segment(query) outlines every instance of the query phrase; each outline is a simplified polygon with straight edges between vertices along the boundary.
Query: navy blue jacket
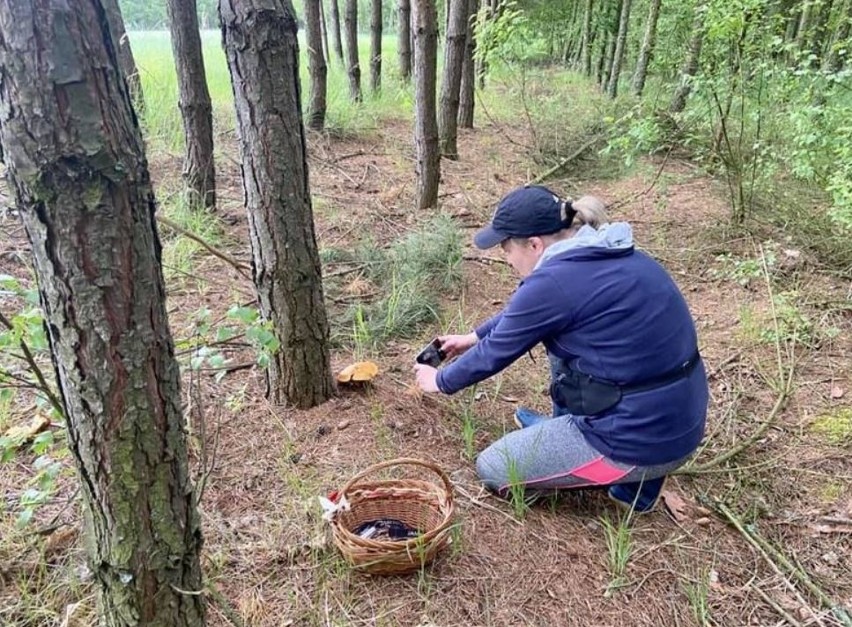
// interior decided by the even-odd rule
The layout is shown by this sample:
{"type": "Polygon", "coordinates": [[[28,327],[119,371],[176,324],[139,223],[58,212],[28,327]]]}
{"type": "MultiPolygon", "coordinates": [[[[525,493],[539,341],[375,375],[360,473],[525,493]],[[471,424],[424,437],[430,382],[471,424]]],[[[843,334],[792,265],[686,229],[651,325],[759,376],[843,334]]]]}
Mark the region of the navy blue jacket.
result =
{"type": "MultiPolygon", "coordinates": [[[[631,239],[625,247],[586,247],[569,249],[546,260],[521,283],[502,312],[476,329],[480,341],[464,354],[438,372],[437,383],[442,392],[451,394],[498,373],[542,341],[549,353],[568,361],[573,369],[621,385],[639,383],[672,371],[695,354],[697,347],[696,329],[685,301],[670,275],[654,259],[634,249],[631,239]]],[[[578,416],[578,425],[594,448],[614,460],[635,465],[655,465],[677,460],[695,451],[703,436],[708,398],[707,380],[703,364],[699,363],[689,376],[659,388],[624,395],[617,405],[594,417],[578,416]]]]}

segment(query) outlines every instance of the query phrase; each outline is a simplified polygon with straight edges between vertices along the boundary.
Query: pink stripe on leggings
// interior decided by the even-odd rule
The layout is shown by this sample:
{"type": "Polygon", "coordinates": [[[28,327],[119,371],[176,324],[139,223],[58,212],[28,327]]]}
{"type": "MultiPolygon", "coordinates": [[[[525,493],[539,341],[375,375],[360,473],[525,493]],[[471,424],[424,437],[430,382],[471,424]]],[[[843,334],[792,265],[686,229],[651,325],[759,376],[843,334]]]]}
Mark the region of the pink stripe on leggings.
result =
{"type": "MultiPolygon", "coordinates": [[[[566,487],[574,488],[605,485],[609,485],[621,479],[630,473],[636,467],[631,467],[627,469],[620,469],[610,464],[601,456],[593,460],[566,472],[529,480],[523,484],[528,486],[570,476],[575,477],[584,481],[566,487]]],[[[501,491],[509,488],[512,484],[501,487],[501,491]]]]}

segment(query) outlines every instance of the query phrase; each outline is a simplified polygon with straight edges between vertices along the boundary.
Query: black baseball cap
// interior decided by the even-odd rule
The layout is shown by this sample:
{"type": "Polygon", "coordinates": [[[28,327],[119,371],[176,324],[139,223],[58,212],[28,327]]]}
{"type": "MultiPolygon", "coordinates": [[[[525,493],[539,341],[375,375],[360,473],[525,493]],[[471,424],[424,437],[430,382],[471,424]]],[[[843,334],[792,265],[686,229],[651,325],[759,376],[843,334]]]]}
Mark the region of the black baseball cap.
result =
{"type": "Polygon", "coordinates": [[[512,237],[531,237],[551,234],[570,227],[576,212],[572,207],[570,200],[564,200],[544,186],[529,185],[512,190],[501,199],[489,225],[478,231],[474,237],[474,244],[480,249],[491,248],[512,237]]]}

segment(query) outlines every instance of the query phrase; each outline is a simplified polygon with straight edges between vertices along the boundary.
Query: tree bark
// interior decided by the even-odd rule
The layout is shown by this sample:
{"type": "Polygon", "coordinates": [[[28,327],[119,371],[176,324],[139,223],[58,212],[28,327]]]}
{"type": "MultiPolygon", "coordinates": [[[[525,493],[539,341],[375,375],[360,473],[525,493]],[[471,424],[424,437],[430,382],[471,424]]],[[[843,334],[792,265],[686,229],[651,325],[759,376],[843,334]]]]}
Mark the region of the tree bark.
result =
{"type": "Polygon", "coordinates": [[[674,94],[672,102],[669,108],[670,113],[674,114],[682,112],[685,108],[687,100],[692,88],[692,81],[698,72],[705,30],[704,23],[705,5],[697,5],[692,27],[692,35],[689,43],[686,57],[680,73],[680,83],[674,94]]]}
{"type": "Polygon", "coordinates": [[[435,0],[412,0],[412,26],[415,36],[415,63],[414,70],[415,92],[415,148],[417,168],[417,180],[416,201],[418,210],[437,206],[440,171],[440,158],[436,112],[437,32],[437,14],[435,0]]]}
{"type": "Polygon", "coordinates": [[[358,13],[357,0],[345,0],[344,29],[344,35],[346,50],[346,59],[347,71],[349,79],[350,95],[350,99],[355,102],[362,102],[362,95],[360,81],[361,73],[359,60],[357,19],[358,13]]]}
{"type": "Polygon", "coordinates": [[[440,151],[443,156],[453,160],[458,160],[457,135],[457,120],[459,111],[460,91],[467,33],[466,23],[469,10],[468,0],[449,0],[448,13],[448,26],[445,49],[443,80],[441,86],[439,117],[439,135],[440,151]]]}
{"type": "Polygon", "coordinates": [[[382,40],[383,25],[382,14],[382,0],[371,0],[371,41],[370,64],[371,93],[378,93],[381,89],[382,40]]]}
{"type": "Polygon", "coordinates": [[[327,67],[322,48],[321,19],[321,0],[304,0],[304,7],[306,27],[306,40],[310,82],[310,88],[308,114],[308,125],[312,130],[323,130],[326,112],[327,76],[327,67]]]}
{"type": "Polygon", "coordinates": [[[193,204],[210,208],[215,207],[215,179],[212,107],[206,79],[195,0],[168,0],[167,6],[179,91],[179,106],[183,120],[185,151],[183,178],[192,196],[193,204]]]}
{"type": "Polygon", "coordinates": [[[650,4],[647,24],[634,75],[632,84],[633,92],[636,96],[641,96],[643,92],[647,75],[648,66],[652,57],[655,41],[656,29],[660,11],[661,0],[651,0],[650,4]]]}
{"type": "Polygon", "coordinates": [[[618,32],[611,71],[609,77],[607,91],[609,97],[614,99],[617,95],[618,88],[618,84],[625,55],[626,48],[630,14],[632,4],[632,0],[622,0],[618,32]]]}
{"type": "Polygon", "coordinates": [[[465,53],[462,71],[458,120],[458,126],[462,128],[474,128],[475,101],[475,54],[476,44],[474,22],[478,7],[478,0],[468,0],[468,12],[466,28],[465,53]]]}
{"type": "Polygon", "coordinates": [[[409,81],[411,77],[412,60],[411,9],[410,0],[399,0],[398,5],[398,51],[399,71],[401,79],[405,82],[409,81]]]}
{"type": "Polygon", "coordinates": [[[345,62],[341,35],[340,16],[338,0],[329,0],[331,9],[332,34],[333,36],[332,40],[335,53],[341,63],[345,65],[345,62]]]}
{"type": "Polygon", "coordinates": [[[593,7],[593,0],[586,0],[583,21],[581,58],[580,63],[582,72],[587,76],[591,76],[592,52],[592,31],[591,27],[593,7]]]}
{"type": "Polygon", "coordinates": [[[326,63],[331,63],[331,57],[330,59],[331,52],[329,45],[328,32],[323,1],[319,0],[319,20],[323,45],[323,57],[326,63]]]}
{"type": "Polygon", "coordinates": [[[155,226],[155,203],[142,138],[101,0],[5,0],[0,5],[0,142],[9,180],[31,246],[47,333],[66,417],[69,446],[81,484],[88,560],[99,592],[100,624],[110,627],[149,626],[196,626],[204,624],[204,597],[193,593],[203,588],[199,557],[202,539],[188,467],[178,370],[165,307],[165,291],[160,262],[161,248],[155,226]]]}
{"type": "Polygon", "coordinates": [[[144,98],[139,73],[132,52],[129,39],[127,35],[121,11],[117,0],[103,0],[102,4],[106,14],[113,40],[117,48],[119,66],[127,83],[134,105],[140,110],[144,108],[144,98]]]}
{"type": "MultiPolygon", "coordinates": [[[[488,71],[488,63],[485,57],[485,49],[480,42],[481,56],[477,66],[477,76],[480,90],[485,89],[486,83],[486,75],[488,71]]],[[[481,16],[483,20],[488,20],[493,19],[494,15],[493,16],[490,0],[482,0],[482,12],[481,16]]]]}
{"type": "Polygon", "coordinates": [[[328,345],[329,329],[323,297],[321,269],[314,228],[306,155],[305,135],[302,120],[298,62],[299,58],[296,17],[290,0],[220,0],[219,9],[223,43],[232,79],[240,147],[244,190],[248,212],[253,261],[254,280],[263,317],[271,323],[280,347],[270,360],[268,371],[268,393],[273,401],[305,408],[322,403],[333,394],[328,345]]]}

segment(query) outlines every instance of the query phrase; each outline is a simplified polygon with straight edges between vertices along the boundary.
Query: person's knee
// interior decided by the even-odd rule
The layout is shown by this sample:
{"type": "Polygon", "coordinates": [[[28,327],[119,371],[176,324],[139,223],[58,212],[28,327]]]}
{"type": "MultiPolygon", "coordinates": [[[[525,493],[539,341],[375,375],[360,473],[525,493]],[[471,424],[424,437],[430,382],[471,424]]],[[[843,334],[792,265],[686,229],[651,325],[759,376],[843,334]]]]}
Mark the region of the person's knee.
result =
{"type": "Polygon", "coordinates": [[[505,455],[500,454],[493,445],[480,453],[476,460],[476,470],[481,482],[485,485],[485,487],[493,492],[497,492],[508,483],[508,465],[506,462],[505,455]]]}

